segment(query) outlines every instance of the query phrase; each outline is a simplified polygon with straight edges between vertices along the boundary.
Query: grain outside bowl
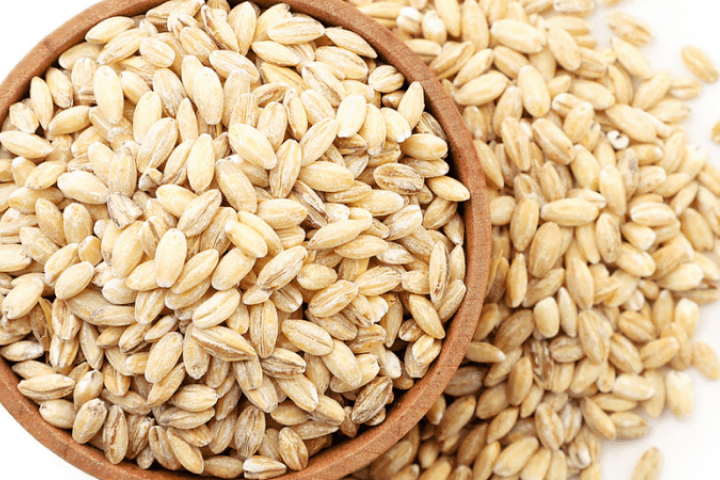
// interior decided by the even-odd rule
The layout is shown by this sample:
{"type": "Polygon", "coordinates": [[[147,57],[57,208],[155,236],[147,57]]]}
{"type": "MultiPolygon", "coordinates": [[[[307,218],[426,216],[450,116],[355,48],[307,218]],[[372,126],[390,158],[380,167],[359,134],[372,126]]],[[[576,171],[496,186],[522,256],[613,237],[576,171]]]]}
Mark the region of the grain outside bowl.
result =
{"type": "MultiPolygon", "coordinates": [[[[427,375],[396,402],[384,423],[314,458],[306,469],[282,478],[339,478],[372,460],[394,443],[418,421],[442,391],[462,359],[473,332],[481,308],[486,286],[490,243],[486,192],[483,176],[469,135],[455,107],[423,63],[385,29],[347,5],[332,1],[312,2],[287,2],[296,11],[305,13],[328,24],[342,26],[359,33],[375,47],[385,61],[397,67],[408,81],[419,81],[425,90],[427,107],[445,129],[453,159],[454,175],[460,178],[472,193],[472,198],[464,206],[467,253],[467,277],[468,293],[450,329],[442,352],[427,375]]],[[[34,405],[17,392],[17,379],[4,361],[0,366],[0,381],[7,392],[2,401],[10,413],[44,444],[70,462],[98,478],[158,479],[163,478],[187,478],[186,475],[168,472],[146,471],[127,464],[109,465],[99,450],[75,445],[67,434],[42,422],[34,405]]],[[[0,112],[5,115],[10,105],[22,98],[30,78],[42,74],[63,51],[80,41],[89,28],[105,18],[120,15],[132,16],[145,12],[162,1],[137,1],[103,2],[91,8],[66,24],[48,37],[20,63],[3,84],[0,95],[0,112]]],[[[274,2],[258,2],[260,6],[267,7],[274,2]]]]}

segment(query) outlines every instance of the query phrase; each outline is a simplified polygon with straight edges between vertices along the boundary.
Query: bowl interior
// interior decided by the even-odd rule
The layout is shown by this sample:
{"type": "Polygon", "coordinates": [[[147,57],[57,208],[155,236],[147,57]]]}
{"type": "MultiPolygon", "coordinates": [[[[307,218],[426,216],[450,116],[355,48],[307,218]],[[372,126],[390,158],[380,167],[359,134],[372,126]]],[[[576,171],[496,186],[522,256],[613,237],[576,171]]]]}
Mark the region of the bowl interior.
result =
{"type": "MultiPolygon", "coordinates": [[[[394,444],[418,422],[442,392],[463,358],[481,310],[486,288],[490,253],[490,225],[485,180],[469,133],[452,101],[423,62],[386,29],[348,4],[335,0],[286,0],[293,10],[313,16],[327,25],[340,26],[360,34],[374,47],[383,61],[396,67],[408,80],[421,82],[426,94],[426,107],[444,127],[450,148],[452,175],[461,180],[470,190],[472,198],[462,206],[466,232],[467,294],[449,329],[440,355],[428,372],[414,387],[397,398],[382,424],[366,430],[354,439],[344,441],[312,458],[308,467],[303,471],[290,473],[280,478],[287,480],[309,479],[324,480],[338,479],[367,464],[394,444]]],[[[155,470],[146,471],[128,462],[112,466],[97,449],[76,444],[67,432],[53,427],[42,420],[35,404],[20,394],[17,389],[18,379],[5,361],[0,361],[0,402],[31,434],[52,451],[84,471],[100,479],[157,480],[197,478],[190,474],[155,470]]],[[[22,60],[0,87],[0,123],[5,119],[9,106],[26,95],[30,78],[43,74],[66,49],[82,41],[86,32],[101,20],[115,15],[136,16],[160,4],[165,0],[105,0],[80,14],[49,35],[22,60]]],[[[265,7],[279,2],[272,0],[258,0],[256,4],[265,7]]],[[[229,0],[233,6],[239,0],[229,0]]]]}

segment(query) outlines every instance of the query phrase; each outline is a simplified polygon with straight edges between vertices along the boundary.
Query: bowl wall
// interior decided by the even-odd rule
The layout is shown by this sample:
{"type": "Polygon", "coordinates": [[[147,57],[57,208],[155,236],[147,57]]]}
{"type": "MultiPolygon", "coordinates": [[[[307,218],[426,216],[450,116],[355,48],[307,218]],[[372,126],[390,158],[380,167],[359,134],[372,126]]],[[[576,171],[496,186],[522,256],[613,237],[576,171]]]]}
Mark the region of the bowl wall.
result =
{"type": "MultiPolygon", "coordinates": [[[[473,197],[462,206],[466,232],[467,294],[449,329],[440,355],[423,379],[396,400],[383,423],[312,458],[307,469],[278,477],[287,480],[332,480],[340,478],[367,464],[394,444],[420,420],[444,389],[463,358],[481,311],[486,289],[490,257],[490,226],[485,179],[469,133],[453,102],[423,62],[386,29],[348,4],[335,0],[287,0],[288,4],[296,11],[308,14],[328,25],[342,26],[363,36],[376,50],[383,61],[396,67],[410,81],[419,81],[425,89],[426,107],[441,123],[447,135],[450,148],[452,174],[469,188],[473,197]]],[[[40,442],[70,463],[102,480],[177,480],[197,477],[191,474],[156,470],[146,471],[129,462],[113,465],[106,461],[102,452],[91,447],[76,444],[67,432],[53,427],[43,421],[35,404],[17,391],[18,379],[6,362],[0,360],[0,403],[40,442]]],[[[24,58],[0,86],[0,123],[5,119],[10,105],[26,96],[30,79],[43,74],[66,49],[82,41],[86,32],[101,20],[116,15],[132,16],[139,15],[163,2],[163,0],[106,0],[90,8],[69,21],[47,37],[24,58]]],[[[279,2],[271,0],[258,0],[257,4],[263,8],[279,2]]],[[[239,1],[229,0],[234,5],[239,1]]]]}

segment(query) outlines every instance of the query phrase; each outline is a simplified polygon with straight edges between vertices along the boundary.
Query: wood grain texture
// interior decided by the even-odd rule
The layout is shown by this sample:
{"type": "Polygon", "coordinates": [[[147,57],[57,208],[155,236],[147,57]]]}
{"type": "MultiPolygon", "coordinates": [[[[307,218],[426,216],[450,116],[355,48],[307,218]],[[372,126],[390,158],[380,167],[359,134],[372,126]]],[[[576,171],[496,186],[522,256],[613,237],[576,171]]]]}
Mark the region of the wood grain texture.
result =
{"type": "MultiPolygon", "coordinates": [[[[383,61],[396,67],[410,81],[420,81],[425,91],[427,108],[441,123],[449,139],[451,174],[462,181],[471,192],[471,199],[461,207],[466,229],[467,294],[448,331],[441,353],[425,377],[410,390],[396,399],[383,424],[367,430],[355,439],[347,440],[312,458],[308,468],[279,477],[284,480],[336,480],[369,463],[395,443],[419,421],[442,392],[463,358],[481,311],[487,285],[491,242],[486,183],[471,138],[457,109],[425,64],[389,31],[351,6],[338,0],[287,0],[288,4],[296,11],[311,15],[327,25],[340,26],[360,34],[375,48],[383,61]]],[[[38,440],[62,458],[101,480],[178,480],[198,477],[190,474],[155,470],[145,471],[128,462],[112,466],[97,449],[75,444],[67,432],[54,428],[42,420],[35,404],[22,396],[17,390],[18,379],[5,362],[0,360],[0,402],[38,440]]],[[[26,95],[31,77],[44,73],[63,51],[82,40],[86,32],[101,20],[116,15],[135,16],[159,4],[164,0],[107,0],[86,10],[49,35],[19,63],[0,87],[0,123],[4,119],[11,105],[26,95]]],[[[256,4],[265,7],[279,2],[271,0],[258,0],[256,4]]]]}

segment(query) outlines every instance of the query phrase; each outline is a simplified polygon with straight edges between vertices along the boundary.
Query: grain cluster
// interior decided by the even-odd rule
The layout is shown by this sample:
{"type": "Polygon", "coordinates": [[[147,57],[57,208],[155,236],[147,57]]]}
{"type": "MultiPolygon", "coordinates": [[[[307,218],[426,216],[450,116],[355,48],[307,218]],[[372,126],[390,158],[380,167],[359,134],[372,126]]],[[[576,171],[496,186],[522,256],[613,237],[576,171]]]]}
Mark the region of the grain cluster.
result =
{"type": "Polygon", "coordinates": [[[12,106],[0,133],[0,290],[1,294],[0,355],[13,364],[22,394],[38,403],[41,416],[55,427],[70,430],[74,441],[99,447],[113,465],[129,459],[145,469],[154,466],[223,478],[266,479],[306,467],[310,457],[333,443],[333,433],[353,438],[362,427],[381,424],[395,395],[423,377],[442,349],[447,324],[465,296],[464,224],[457,205],[470,198],[468,189],[449,175],[447,138],[437,120],[425,110],[423,88],[380,60],[363,37],[341,28],[327,26],[280,3],[263,11],[248,1],[231,6],[223,0],[170,0],[136,18],[113,17],[91,28],[83,42],[67,50],[43,76],[31,79],[28,97],[12,106]]]}
{"type": "MultiPolygon", "coordinates": [[[[707,154],[690,143],[682,123],[691,112],[684,101],[701,94],[700,80],[653,70],[640,50],[653,39],[646,23],[621,11],[608,12],[607,23],[614,35],[609,47],[599,46],[586,19],[599,3],[591,0],[409,0],[396,2],[351,0],[352,4],[389,28],[426,62],[454,100],[472,134],[487,179],[493,228],[490,278],[482,314],[464,361],[445,391],[419,425],[372,464],[351,476],[360,480],[531,480],[600,479],[600,442],[644,437],[654,419],[666,410],[685,418],[693,407],[693,388],[686,370],[692,366],[713,381],[720,376],[718,357],[706,343],[692,339],[698,324],[699,305],[719,299],[720,171],[707,164],[707,154]]],[[[718,79],[710,56],[690,46],[680,52],[691,73],[707,83],[718,79]]],[[[632,479],[659,479],[660,452],[652,448],[641,458],[632,479]]],[[[713,134],[720,139],[720,125],[713,134]]]]}

